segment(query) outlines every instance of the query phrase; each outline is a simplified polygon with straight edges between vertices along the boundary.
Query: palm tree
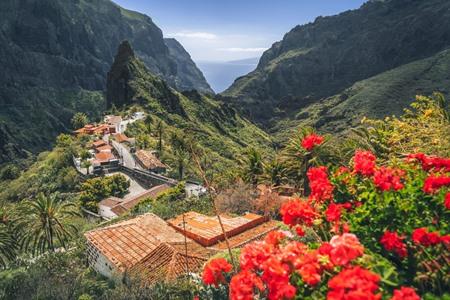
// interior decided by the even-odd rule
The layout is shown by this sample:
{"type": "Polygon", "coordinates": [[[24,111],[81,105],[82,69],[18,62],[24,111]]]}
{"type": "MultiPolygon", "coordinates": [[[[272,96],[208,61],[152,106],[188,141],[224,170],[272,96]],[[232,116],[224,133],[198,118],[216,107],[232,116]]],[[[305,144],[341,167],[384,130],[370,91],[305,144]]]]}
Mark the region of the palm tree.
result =
{"type": "Polygon", "coordinates": [[[84,127],[89,121],[89,120],[86,114],[80,112],[76,112],[78,113],[75,113],[71,120],[71,123],[74,129],[78,129],[84,127]]]}
{"type": "Polygon", "coordinates": [[[13,235],[10,229],[4,224],[0,224],[0,266],[4,268],[7,266],[8,262],[14,259],[16,255],[17,245],[13,235]]]}
{"type": "Polygon", "coordinates": [[[279,159],[275,158],[270,162],[266,164],[264,164],[264,171],[263,178],[273,186],[279,186],[284,183],[287,179],[287,169],[285,165],[279,159]]]}
{"type": "Polygon", "coordinates": [[[180,148],[181,149],[176,149],[174,153],[177,166],[178,170],[178,174],[179,180],[182,180],[184,176],[185,170],[186,165],[189,163],[190,155],[188,154],[190,153],[185,150],[180,148]]]}
{"type": "Polygon", "coordinates": [[[70,224],[70,218],[78,215],[75,209],[75,204],[59,200],[56,194],[47,197],[41,192],[34,201],[29,200],[25,200],[19,208],[19,216],[17,226],[19,233],[19,241],[22,248],[28,250],[31,248],[33,254],[41,254],[48,250],[54,251],[56,246],[66,247],[69,240],[76,231],[75,225],[70,224]]]}
{"type": "Polygon", "coordinates": [[[243,170],[243,176],[245,181],[255,185],[258,183],[259,178],[263,173],[263,166],[262,157],[259,151],[254,148],[250,148],[246,154],[246,157],[243,163],[244,165],[242,172],[243,170]]]}

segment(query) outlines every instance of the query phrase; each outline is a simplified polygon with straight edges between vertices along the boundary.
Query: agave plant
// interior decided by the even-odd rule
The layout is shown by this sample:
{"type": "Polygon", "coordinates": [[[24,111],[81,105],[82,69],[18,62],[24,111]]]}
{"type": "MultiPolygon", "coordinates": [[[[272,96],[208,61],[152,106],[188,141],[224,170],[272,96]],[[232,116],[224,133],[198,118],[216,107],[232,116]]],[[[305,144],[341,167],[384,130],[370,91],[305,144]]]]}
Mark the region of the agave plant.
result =
{"type": "Polygon", "coordinates": [[[22,249],[31,251],[34,255],[43,253],[47,251],[54,251],[58,247],[66,247],[71,237],[73,237],[76,230],[75,226],[71,224],[70,219],[78,214],[73,203],[59,200],[57,193],[46,197],[42,192],[33,200],[25,200],[18,209],[17,228],[19,236],[19,242],[22,249]]]}

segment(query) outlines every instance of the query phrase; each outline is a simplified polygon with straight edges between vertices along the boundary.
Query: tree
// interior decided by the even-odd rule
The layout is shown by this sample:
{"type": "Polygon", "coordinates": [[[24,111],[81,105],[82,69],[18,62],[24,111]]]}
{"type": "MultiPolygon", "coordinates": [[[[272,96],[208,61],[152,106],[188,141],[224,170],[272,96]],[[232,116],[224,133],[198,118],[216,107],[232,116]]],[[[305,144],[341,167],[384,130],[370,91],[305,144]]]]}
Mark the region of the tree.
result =
{"type": "Polygon", "coordinates": [[[89,175],[89,168],[90,168],[92,164],[91,162],[87,160],[83,160],[82,163],[82,167],[87,169],[86,170],[87,175],[89,175]]]}
{"type": "Polygon", "coordinates": [[[258,183],[259,178],[263,173],[263,166],[262,157],[259,151],[254,148],[250,148],[246,154],[246,157],[243,163],[244,164],[242,172],[243,172],[243,176],[245,181],[255,185],[258,183]]]}
{"type": "Polygon", "coordinates": [[[75,113],[71,120],[71,123],[74,129],[78,129],[84,127],[87,123],[88,125],[89,121],[87,115],[83,113],[79,112],[78,112],[76,113],[75,113]]]}
{"type": "Polygon", "coordinates": [[[266,164],[264,164],[264,173],[262,177],[265,180],[273,186],[279,186],[283,184],[287,179],[287,169],[284,164],[284,163],[279,160],[280,159],[275,158],[270,162],[266,164]]]}
{"type": "Polygon", "coordinates": [[[0,223],[0,266],[4,268],[8,265],[8,262],[14,259],[16,255],[17,246],[16,241],[9,227],[5,224],[0,223]]]}
{"type": "Polygon", "coordinates": [[[56,193],[49,196],[40,193],[36,199],[23,201],[17,210],[19,214],[16,223],[21,247],[26,250],[31,250],[34,255],[43,253],[47,251],[55,251],[57,246],[66,247],[70,239],[77,230],[75,226],[71,224],[70,219],[78,214],[73,203],[59,200],[56,193]]]}
{"type": "Polygon", "coordinates": [[[184,178],[185,168],[189,161],[190,156],[188,152],[182,149],[176,149],[174,155],[175,155],[175,159],[177,166],[178,172],[178,176],[179,180],[182,180],[184,178]]]}
{"type": "Polygon", "coordinates": [[[162,121],[160,121],[157,126],[158,136],[158,147],[159,155],[162,156],[163,148],[163,141],[162,143],[163,135],[163,126],[162,121]]]}

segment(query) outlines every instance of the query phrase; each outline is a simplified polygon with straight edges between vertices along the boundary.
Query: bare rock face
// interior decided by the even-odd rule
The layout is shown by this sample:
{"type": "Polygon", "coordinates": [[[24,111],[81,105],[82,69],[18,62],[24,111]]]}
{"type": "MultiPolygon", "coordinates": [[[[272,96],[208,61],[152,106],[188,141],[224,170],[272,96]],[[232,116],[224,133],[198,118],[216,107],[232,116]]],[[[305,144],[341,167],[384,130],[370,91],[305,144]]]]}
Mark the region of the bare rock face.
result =
{"type": "Polygon", "coordinates": [[[129,84],[132,74],[129,65],[133,59],[135,59],[134,51],[132,49],[128,41],[123,41],[120,45],[116,56],[113,64],[110,70],[107,75],[107,107],[109,108],[113,105],[120,107],[131,102],[131,100],[133,93],[129,84]]]}

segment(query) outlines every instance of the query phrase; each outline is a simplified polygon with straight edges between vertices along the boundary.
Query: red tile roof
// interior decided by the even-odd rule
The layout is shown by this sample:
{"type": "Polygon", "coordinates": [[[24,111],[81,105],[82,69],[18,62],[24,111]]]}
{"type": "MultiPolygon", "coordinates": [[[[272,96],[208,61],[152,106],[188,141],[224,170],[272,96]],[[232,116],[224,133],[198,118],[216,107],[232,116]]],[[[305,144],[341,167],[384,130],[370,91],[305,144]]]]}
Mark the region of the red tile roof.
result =
{"type": "Polygon", "coordinates": [[[85,234],[86,239],[94,246],[122,272],[133,266],[147,256],[159,246],[162,242],[169,243],[184,243],[185,237],[172,228],[163,220],[153,214],[147,214],[125,221],[120,222],[106,227],[90,231],[85,234]]]}
{"type": "Polygon", "coordinates": [[[95,154],[95,160],[99,162],[99,163],[106,162],[115,158],[113,154],[109,152],[100,152],[95,154]]]}
{"type": "Polygon", "coordinates": [[[104,146],[100,146],[95,149],[99,152],[108,152],[108,151],[110,152],[113,148],[109,145],[102,145],[104,146]]]}
{"type": "Polygon", "coordinates": [[[126,135],[121,133],[118,133],[114,135],[115,140],[119,143],[121,143],[129,141],[129,139],[126,135]]]}
{"type": "Polygon", "coordinates": [[[117,215],[120,215],[130,210],[142,201],[148,198],[155,198],[161,193],[165,191],[170,188],[170,186],[166,184],[156,186],[137,195],[133,197],[129,198],[114,206],[111,210],[113,212],[117,215]]]}
{"type": "Polygon", "coordinates": [[[103,199],[103,200],[99,202],[99,206],[100,205],[112,208],[123,201],[123,199],[115,197],[108,197],[110,198],[103,199]]]}
{"type": "Polygon", "coordinates": [[[98,140],[92,143],[93,147],[98,148],[96,147],[100,147],[106,145],[106,142],[103,140],[98,140]]]}
{"type": "MultiPolygon", "coordinates": [[[[169,225],[170,225],[180,232],[204,246],[210,246],[224,240],[224,236],[217,217],[215,216],[206,216],[192,211],[184,214],[186,225],[183,227],[183,216],[181,215],[167,221],[169,225]]],[[[231,237],[257,226],[267,221],[266,217],[254,214],[248,213],[243,216],[235,217],[230,217],[226,215],[222,215],[221,218],[227,237],[231,237]]]]}
{"type": "Polygon", "coordinates": [[[137,158],[146,169],[164,168],[168,167],[160,161],[156,156],[149,151],[145,150],[138,150],[135,154],[137,158]]]}

